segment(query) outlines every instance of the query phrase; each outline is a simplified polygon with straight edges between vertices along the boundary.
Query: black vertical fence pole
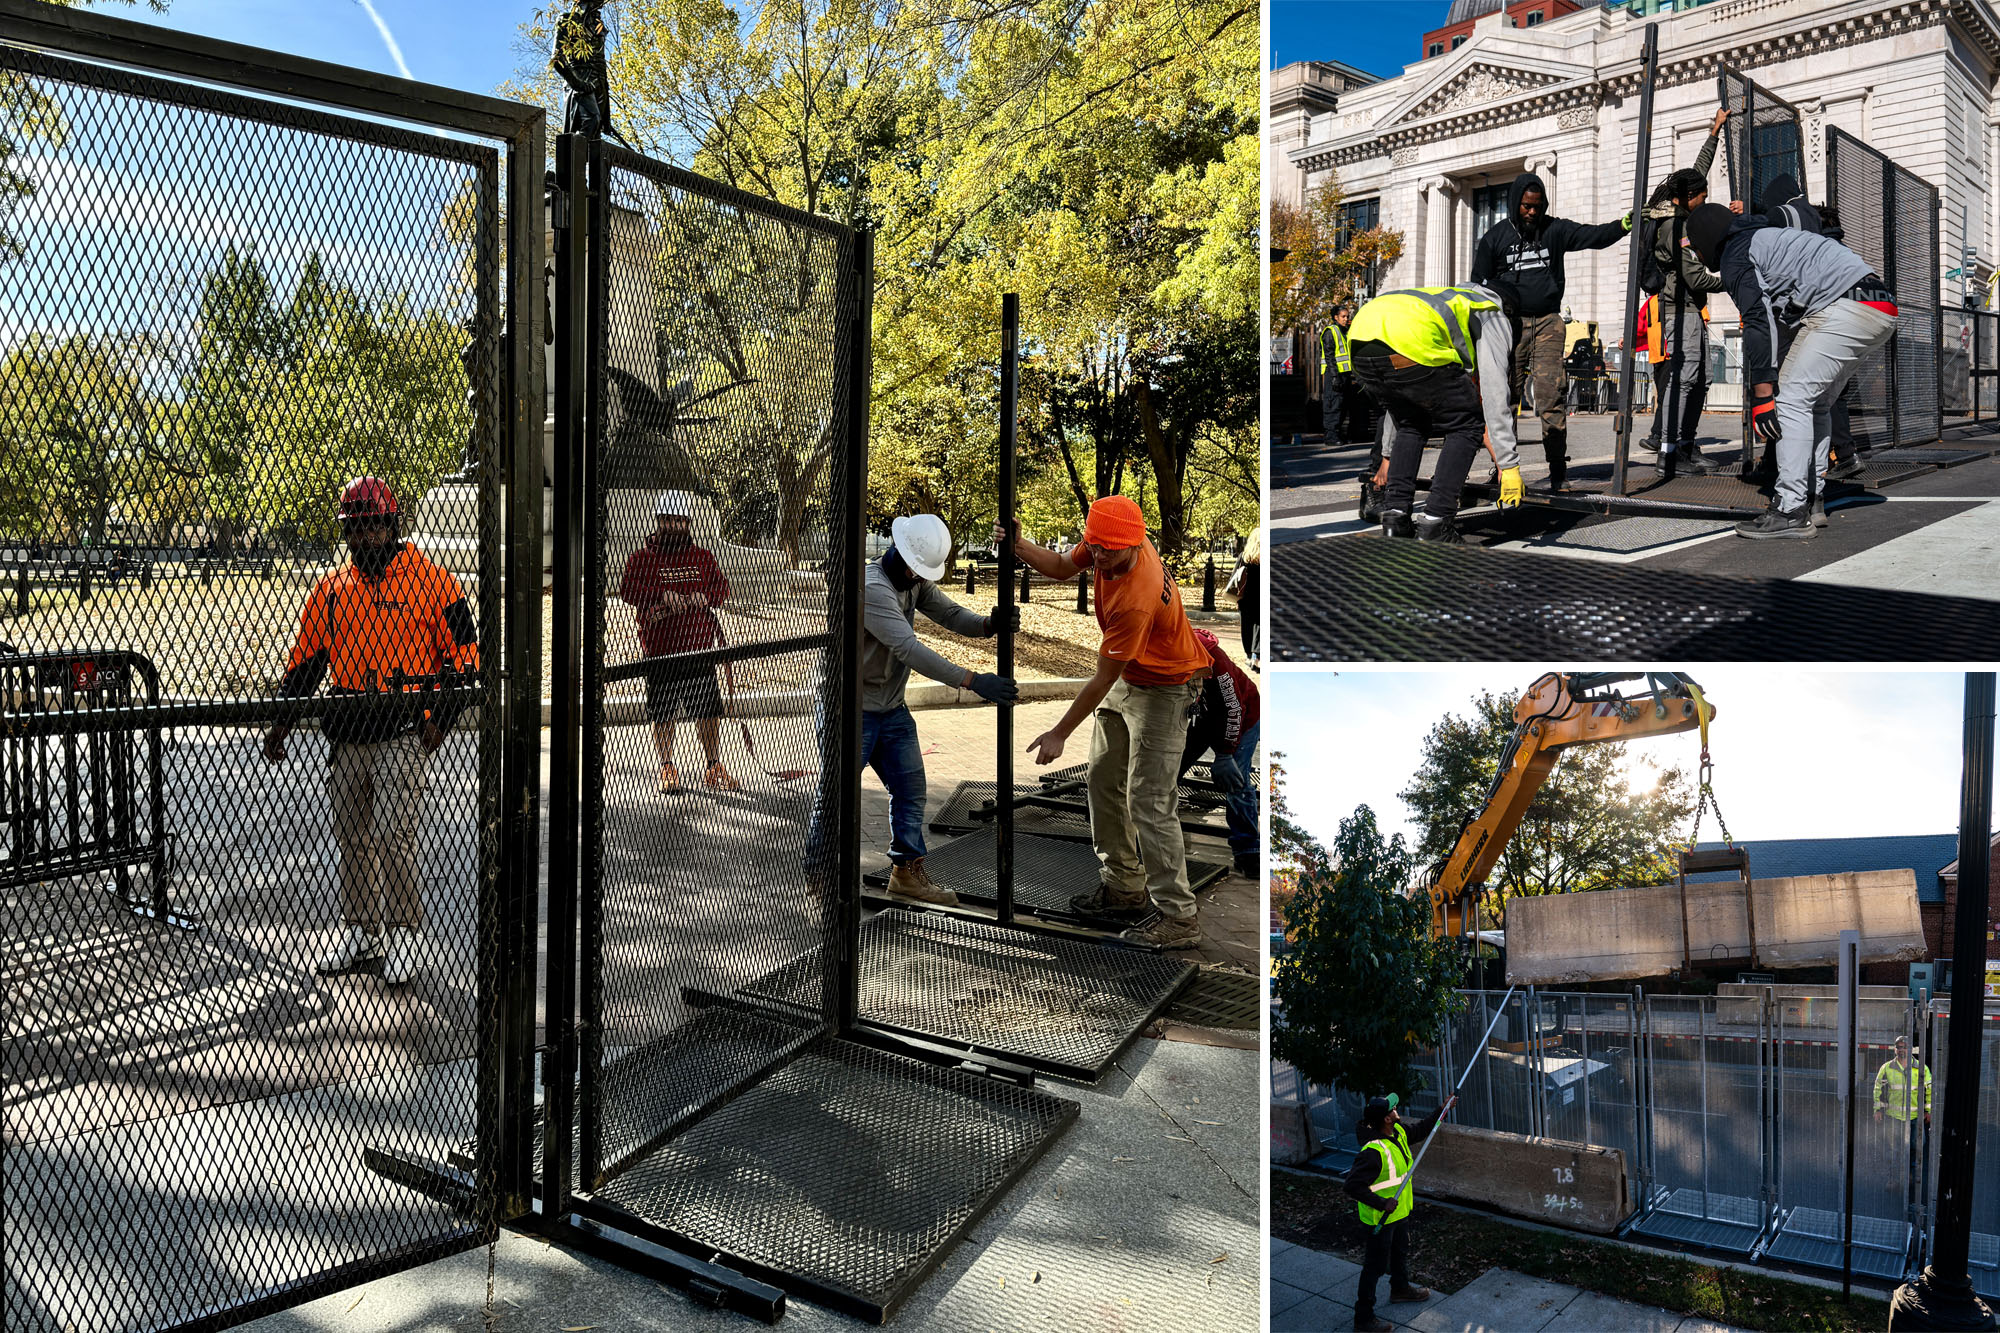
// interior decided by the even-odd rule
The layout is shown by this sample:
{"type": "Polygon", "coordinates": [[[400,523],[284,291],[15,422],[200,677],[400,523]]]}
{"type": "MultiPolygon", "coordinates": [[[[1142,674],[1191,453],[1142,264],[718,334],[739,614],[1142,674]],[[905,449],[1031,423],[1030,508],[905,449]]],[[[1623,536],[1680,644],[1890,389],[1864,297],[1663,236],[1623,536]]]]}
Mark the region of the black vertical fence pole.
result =
{"type": "Polygon", "coordinates": [[[1986,939],[1989,906],[1995,710],[1995,673],[1977,672],[1966,675],[1963,729],[1963,760],[1958,855],[1958,879],[1940,1160],[1932,1258],[1919,1281],[1899,1288],[1891,1305],[1889,1329],[1992,1329],[1996,1321],[1974,1294],[1968,1271],[1981,1075],[1986,939]]]}
{"type": "Polygon", "coordinates": [[[835,525],[844,620],[833,620],[837,658],[840,663],[838,775],[823,775],[822,781],[839,781],[838,859],[833,882],[839,885],[840,973],[833,979],[839,1031],[850,1032],[859,1021],[861,893],[860,864],[861,823],[860,766],[862,723],[860,666],[862,653],[863,545],[862,525],[870,430],[869,406],[872,381],[872,298],[874,251],[872,235],[864,231],[856,237],[854,251],[855,314],[849,332],[848,461],[835,525]]]}
{"type": "MultiPolygon", "coordinates": [[[[998,450],[999,511],[1002,523],[1011,526],[1016,512],[1016,460],[1018,383],[1019,295],[1007,292],[1001,300],[1000,431],[998,450]]],[[[996,709],[996,884],[997,918],[1001,924],[1011,924],[1015,918],[1014,891],[1014,706],[1005,702],[996,709]]],[[[1005,679],[1015,675],[1015,643],[1011,623],[1015,558],[1010,540],[998,543],[1000,607],[1001,622],[997,642],[997,673],[1005,679]]]]}
{"type": "Polygon", "coordinates": [[[583,557],[584,350],[587,218],[591,201],[584,182],[584,142],[580,135],[563,134],[556,144],[556,192],[552,199],[555,242],[555,390],[553,583],[548,946],[546,1005],[549,1050],[544,1063],[544,1217],[561,1218],[569,1212],[577,1071],[576,956],[580,703],[577,654],[581,640],[581,596],[577,580],[583,557]]]}
{"type": "MultiPolygon", "coordinates": [[[[583,618],[580,642],[581,722],[578,833],[578,995],[576,1072],[577,1177],[588,1190],[602,1185],[603,919],[603,774],[604,770],[602,657],[604,639],[605,499],[602,488],[609,325],[609,208],[586,206],[581,215],[585,275],[582,457],[576,465],[582,533],[579,599],[583,618]]],[[[603,141],[591,137],[583,145],[585,181],[582,193],[594,202],[609,198],[603,141]]]]}
{"type": "MultiPolygon", "coordinates": [[[[499,733],[497,765],[482,768],[498,795],[492,815],[503,831],[492,876],[498,907],[494,1005],[499,1078],[494,1145],[496,1219],[520,1216],[531,1207],[536,906],[539,893],[540,824],[542,453],[543,386],[542,374],[544,252],[542,208],[546,167],[544,122],[538,114],[508,135],[505,193],[505,263],[506,335],[501,339],[501,313],[483,296],[476,329],[493,340],[504,361],[496,367],[500,404],[500,450],[488,450],[478,470],[483,512],[494,513],[507,538],[506,555],[488,558],[503,570],[508,609],[504,617],[504,687],[490,667],[484,670],[487,709],[501,700],[501,728],[481,727],[487,736],[499,733]]],[[[497,614],[500,599],[481,595],[482,612],[497,614]]]]}
{"type": "Polygon", "coordinates": [[[1641,292],[1639,284],[1642,257],[1637,236],[1647,197],[1654,88],[1658,63],[1658,24],[1648,23],[1644,36],[1632,212],[1634,231],[1628,239],[1628,273],[1621,340],[1627,344],[1626,354],[1620,359],[1619,412],[1616,434],[1612,495],[1625,495],[1633,413],[1633,393],[1636,363],[1639,353],[1634,335],[1641,292]]]}
{"type": "MultiPolygon", "coordinates": [[[[1933,353],[1934,386],[1932,420],[1929,438],[1938,439],[1942,436],[1944,359],[1942,343],[1942,301],[1940,265],[1934,262],[1931,266],[1931,286],[1930,290],[1933,325],[1932,341],[1933,353]]],[[[1941,199],[1934,189],[1930,195],[1929,237],[1934,238],[1939,236],[1941,199]]],[[[1962,250],[1969,246],[1969,239],[1962,242],[1962,250]]],[[[1967,261],[1962,253],[1961,265],[1967,261]]]]}
{"type": "MultiPolygon", "coordinates": [[[[1881,157],[1881,179],[1883,206],[1883,272],[1879,274],[1893,294],[1902,276],[1898,262],[1897,190],[1894,164],[1885,156],[1881,157]]],[[[1889,404],[1889,448],[1902,444],[1902,389],[1900,371],[1900,353],[1901,332],[1900,323],[1885,346],[1889,404]]],[[[1819,484],[1816,474],[1812,479],[1815,486],[1819,484]]]]}
{"type": "Polygon", "coordinates": [[[1858,934],[1850,939],[1844,931],[1840,942],[1842,993],[1839,1001],[1845,1029],[1842,1054],[1844,1076],[1841,1094],[1844,1105],[1844,1170],[1842,1228],[1842,1299],[1851,1299],[1852,1281],[1856,1098],[1858,1042],[1858,1000],[1859,976],[1858,934]]]}

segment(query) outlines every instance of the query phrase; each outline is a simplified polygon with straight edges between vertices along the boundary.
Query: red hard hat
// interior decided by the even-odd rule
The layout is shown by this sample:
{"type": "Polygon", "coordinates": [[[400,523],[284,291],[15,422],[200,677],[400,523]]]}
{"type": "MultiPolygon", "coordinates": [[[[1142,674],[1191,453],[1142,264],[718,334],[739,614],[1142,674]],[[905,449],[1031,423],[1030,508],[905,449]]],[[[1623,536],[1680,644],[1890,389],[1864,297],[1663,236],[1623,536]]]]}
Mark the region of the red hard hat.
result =
{"type": "Polygon", "coordinates": [[[344,519],[353,518],[395,516],[398,511],[393,493],[386,483],[375,477],[364,476],[351,480],[342,490],[339,502],[339,516],[344,519]]]}

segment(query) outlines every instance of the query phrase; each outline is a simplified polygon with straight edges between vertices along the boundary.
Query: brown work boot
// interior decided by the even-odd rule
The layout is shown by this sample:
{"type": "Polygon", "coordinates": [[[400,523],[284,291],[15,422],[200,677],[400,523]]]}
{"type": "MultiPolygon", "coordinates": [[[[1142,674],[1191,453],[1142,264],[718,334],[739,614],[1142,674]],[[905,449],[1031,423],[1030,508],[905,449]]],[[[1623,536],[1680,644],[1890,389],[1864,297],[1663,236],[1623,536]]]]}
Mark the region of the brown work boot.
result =
{"type": "Polygon", "coordinates": [[[660,766],[657,788],[662,795],[677,794],[683,790],[681,779],[676,767],[671,763],[665,763],[660,766]]]}
{"type": "Polygon", "coordinates": [[[1353,1327],[1358,1333],[1392,1333],[1393,1325],[1371,1314],[1365,1316],[1357,1315],[1353,1327]]]}
{"type": "Polygon", "coordinates": [[[1198,915],[1185,918],[1163,916],[1148,927],[1131,929],[1123,932],[1122,938],[1164,950],[1175,950],[1195,948],[1201,943],[1202,936],[1198,915]]]}
{"type": "Polygon", "coordinates": [[[1417,1286],[1392,1286],[1389,1299],[1390,1303],[1419,1303],[1427,1300],[1431,1294],[1428,1288],[1417,1286]]]}
{"type": "Polygon", "coordinates": [[[1117,894],[1101,882],[1093,893],[1073,895],[1070,901],[1071,910],[1080,915],[1118,920],[1139,920],[1152,910],[1150,898],[1143,890],[1135,894],[1117,894]]]}
{"type": "Polygon", "coordinates": [[[710,763],[704,776],[705,785],[712,789],[727,791],[740,791],[740,784],[730,773],[718,758],[710,763]]]}
{"type": "Polygon", "coordinates": [[[887,888],[891,896],[941,906],[955,906],[960,901],[954,891],[937,884],[928,874],[922,857],[909,862],[893,866],[887,888]]]}

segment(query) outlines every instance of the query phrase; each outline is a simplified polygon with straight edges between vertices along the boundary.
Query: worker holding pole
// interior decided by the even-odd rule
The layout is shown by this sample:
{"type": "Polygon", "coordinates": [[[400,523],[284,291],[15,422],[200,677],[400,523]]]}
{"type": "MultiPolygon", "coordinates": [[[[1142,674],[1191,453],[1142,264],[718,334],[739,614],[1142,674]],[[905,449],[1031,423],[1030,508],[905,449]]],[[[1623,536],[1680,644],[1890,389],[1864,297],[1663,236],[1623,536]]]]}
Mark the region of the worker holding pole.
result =
{"type": "MultiPolygon", "coordinates": [[[[1366,1247],[1354,1309],[1354,1329],[1367,1333],[1387,1333],[1393,1326],[1374,1315],[1376,1284],[1386,1272],[1391,1280],[1390,1303],[1421,1302],[1429,1298],[1429,1290],[1411,1283],[1408,1266],[1408,1244],[1405,1223],[1413,1208],[1411,1135],[1398,1116],[1399,1096],[1393,1094],[1368,1100],[1357,1133],[1363,1144],[1345,1178],[1345,1192],[1356,1201],[1360,1221],[1372,1230],[1366,1247]]],[[[1456,1103],[1455,1092],[1434,1113],[1412,1127],[1418,1142],[1427,1138],[1456,1103]]]]}

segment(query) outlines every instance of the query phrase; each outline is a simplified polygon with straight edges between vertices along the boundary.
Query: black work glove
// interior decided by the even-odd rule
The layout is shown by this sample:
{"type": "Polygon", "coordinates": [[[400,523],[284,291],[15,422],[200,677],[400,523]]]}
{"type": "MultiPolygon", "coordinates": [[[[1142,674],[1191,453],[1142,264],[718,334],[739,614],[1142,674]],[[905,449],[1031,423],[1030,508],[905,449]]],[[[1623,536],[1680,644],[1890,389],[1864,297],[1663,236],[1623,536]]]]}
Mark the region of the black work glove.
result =
{"type": "Polygon", "coordinates": [[[1014,679],[991,673],[976,673],[972,676],[971,689],[986,702],[997,704],[1015,702],[1018,697],[1018,686],[1014,679]]]}
{"type": "Polygon", "coordinates": [[[1758,436],[1767,444],[1776,445],[1781,441],[1782,429],[1776,413],[1776,396],[1769,398],[1755,400],[1752,409],[1752,424],[1758,436]]]}
{"type": "Polygon", "coordinates": [[[995,605],[993,612],[986,618],[984,637],[994,637],[1004,628],[1011,632],[1019,632],[1021,620],[1019,605],[995,605]]]}

